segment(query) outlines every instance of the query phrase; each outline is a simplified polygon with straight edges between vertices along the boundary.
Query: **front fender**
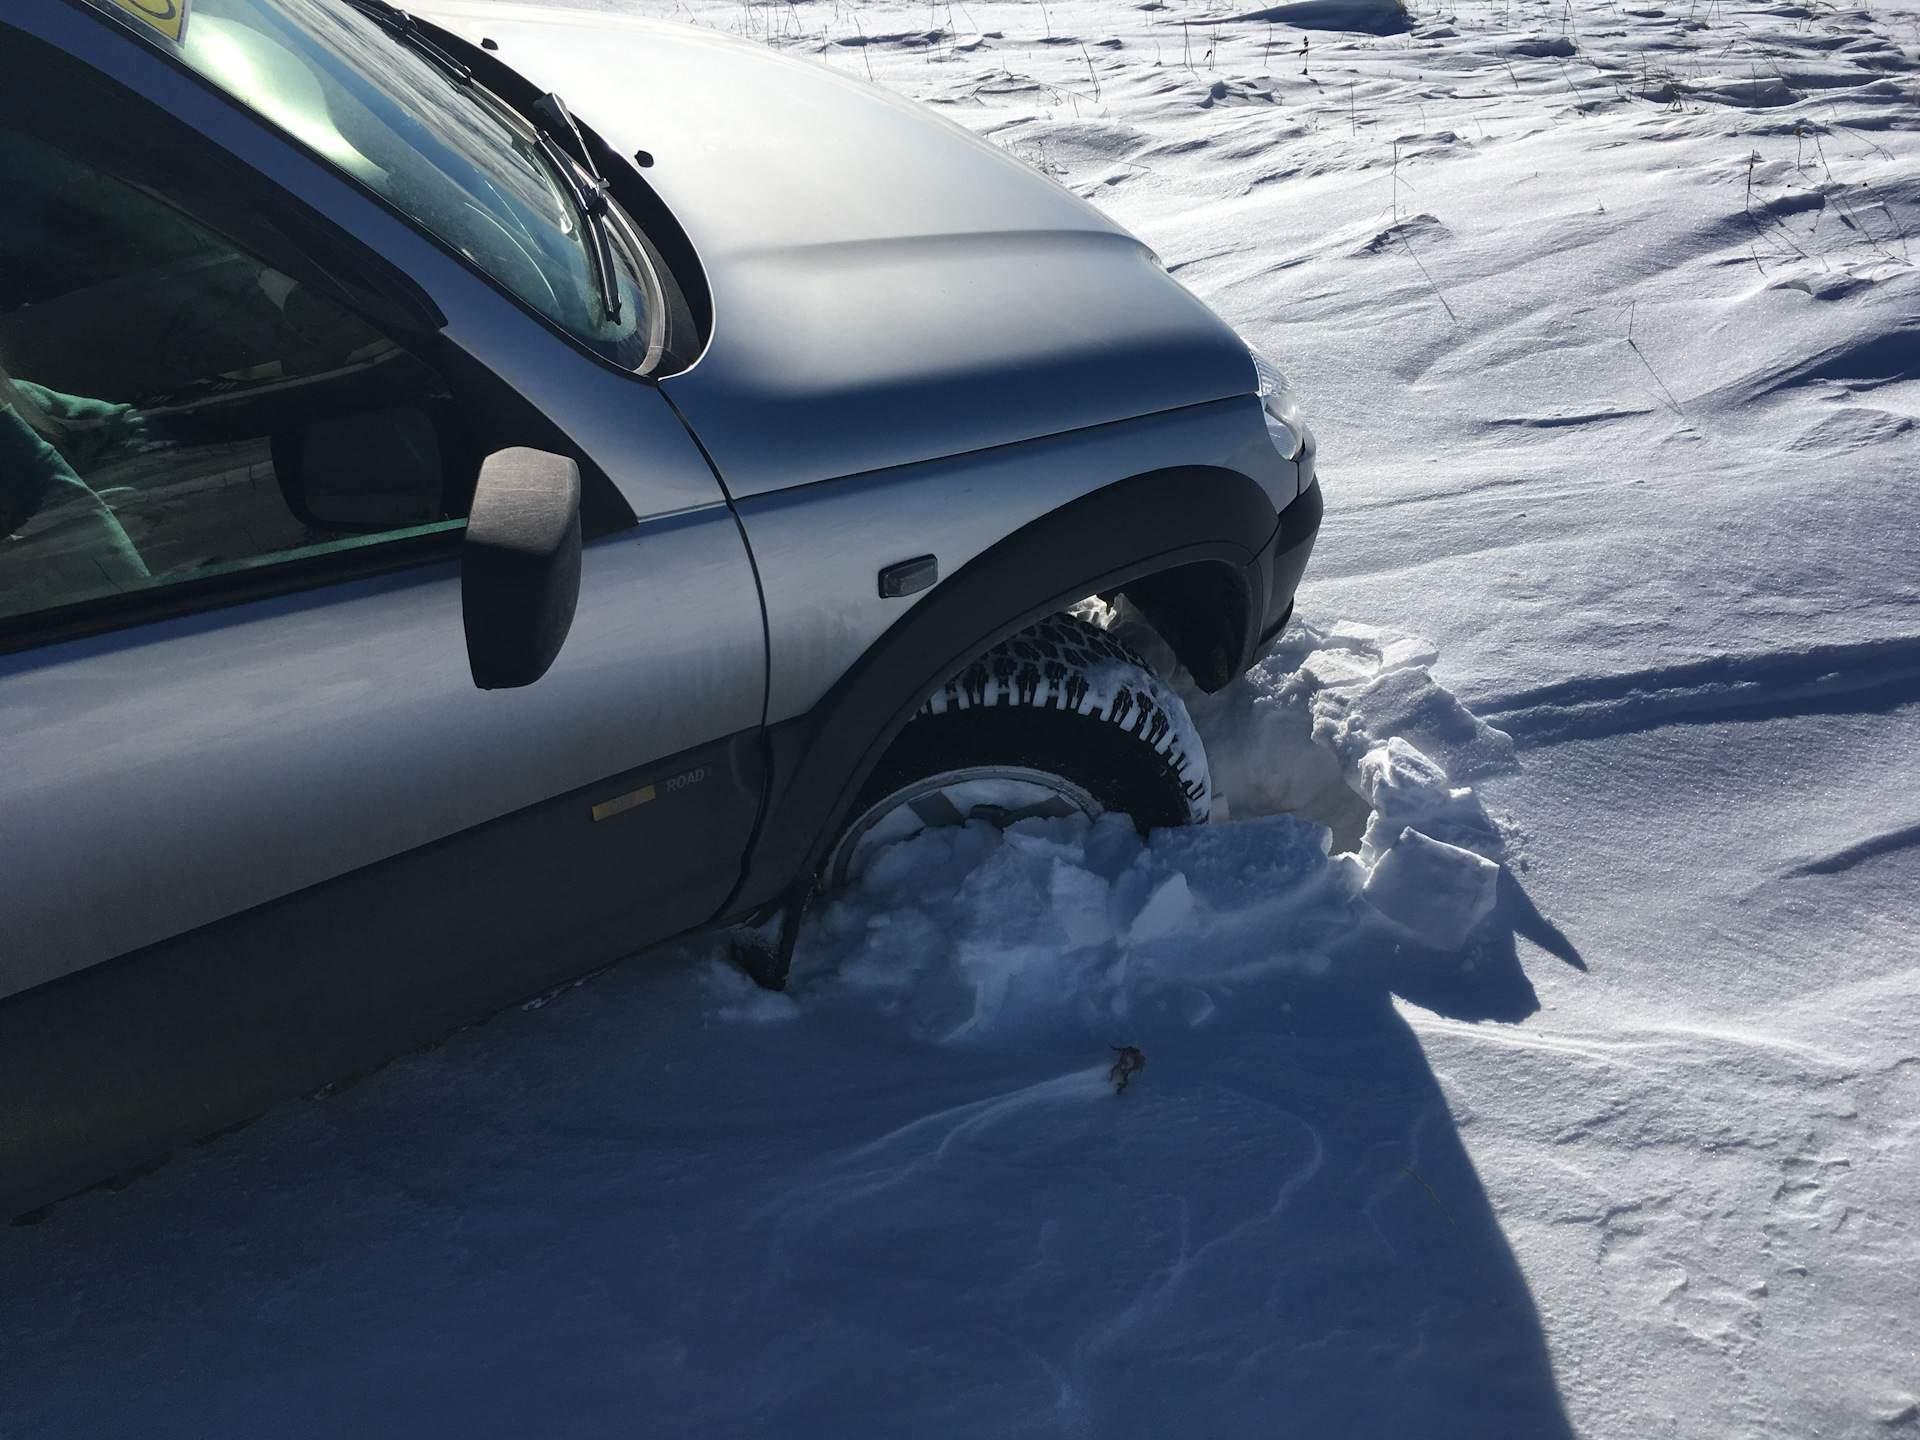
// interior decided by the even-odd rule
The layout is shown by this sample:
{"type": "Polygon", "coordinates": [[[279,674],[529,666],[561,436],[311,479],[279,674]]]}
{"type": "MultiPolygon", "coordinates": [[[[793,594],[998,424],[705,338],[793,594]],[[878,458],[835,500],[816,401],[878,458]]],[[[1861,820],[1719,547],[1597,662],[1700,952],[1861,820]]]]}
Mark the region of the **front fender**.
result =
{"type": "MultiPolygon", "coordinates": [[[[736,499],[765,600],[769,650],[767,722],[774,725],[807,714],[906,613],[944,598],[962,569],[1032,524],[1132,477],[1162,472],[1187,476],[1122,507],[1119,521],[1135,554],[1170,548],[1157,538],[1184,514],[1215,513],[1222,498],[1211,493],[1222,475],[1242,489],[1250,478],[1264,493],[1266,531],[1253,541],[1247,527],[1218,532],[1257,546],[1271,535],[1275,508],[1295,496],[1298,471],[1275,452],[1258,399],[1248,395],[1002,446],[736,499]],[[876,581],[882,568],[931,554],[944,578],[931,590],[907,597],[883,597],[876,581]]],[[[1084,539],[1068,531],[1050,553],[1033,555],[1030,563],[1039,581],[1077,564],[1084,539]]],[[[1001,617],[990,604],[975,613],[982,632],[1001,617]]]]}
{"type": "Polygon", "coordinates": [[[854,797],[895,736],[938,685],[957,669],[1010,634],[1091,594],[1116,592],[1146,578],[1174,574],[1198,578],[1221,605],[1219,627],[1192,626],[1192,637],[1211,651],[1230,655],[1233,675],[1250,662],[1269,600],[1269,574],[1262,560],[1279,524],[1266,490],[1249,475],[1213,466],[1180,466],[1145,472],[1098,488],[1033,520],[978,554],[895,623],[804,713],[769,728],[769,790],[761,825],[730,912],[739,915],[762,906],[814,874],[854,797]]]}

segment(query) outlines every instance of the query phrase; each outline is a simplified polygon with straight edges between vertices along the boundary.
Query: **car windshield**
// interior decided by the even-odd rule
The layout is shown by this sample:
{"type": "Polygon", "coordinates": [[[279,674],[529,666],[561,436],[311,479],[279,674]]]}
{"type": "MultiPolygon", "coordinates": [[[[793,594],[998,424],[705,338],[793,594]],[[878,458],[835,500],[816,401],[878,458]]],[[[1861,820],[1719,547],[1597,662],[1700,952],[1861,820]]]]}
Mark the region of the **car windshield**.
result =
{"type": "Polygon", "coordinates": [[[651,356],[656,318],[642,277],[642,264],[614,226],[616,306],[608,307],[596,270],[589,225],[554,166],[528,123],[477,83],[457,78],[344,0],[196,0],[179,51],[194,69],[425,227],[555,324],[618,364],[641,369],[651,356]]]}

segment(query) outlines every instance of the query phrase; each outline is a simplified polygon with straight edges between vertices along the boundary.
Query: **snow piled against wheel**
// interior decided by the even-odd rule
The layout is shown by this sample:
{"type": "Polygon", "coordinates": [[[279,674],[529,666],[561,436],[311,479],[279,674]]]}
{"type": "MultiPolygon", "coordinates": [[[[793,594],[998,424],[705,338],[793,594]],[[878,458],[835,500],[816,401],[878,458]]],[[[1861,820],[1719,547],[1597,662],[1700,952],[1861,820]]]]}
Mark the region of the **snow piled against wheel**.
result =
{"type": "MultiPolygon", "coordinates": [[[[871,1003],[902,1015],[916,1036],[942,1040],[1066,1023],[1096,1028],[1152,1016],[1203,1026],[1237,985],[1273,972],[1327,976],[1349,955],[1389,946],[1432,955],[1434,965],[1470,965],[1496,906],[1511,836],[1484,808],[1470,781],[1514,768],[1513,741],[1474,716],[1430,674],[1436,651],[1417,636],[1350,623],[1319,628],[1296,621],[1243,679],[1213,697],[1182,688],[1212,765],[1215,823],[1138,834],[1126,818],[1025,820],[1002,832],[984,823],[927,831],[880,853],[857,883],[809,917],[787,994],[762,994],[720,963],[709,973],[720,1019],[780,1021],[815,1003],[871,1003]]],[[[1136,648],[1151,647],[1150,636],[1125,635],[1136,648]]]]}

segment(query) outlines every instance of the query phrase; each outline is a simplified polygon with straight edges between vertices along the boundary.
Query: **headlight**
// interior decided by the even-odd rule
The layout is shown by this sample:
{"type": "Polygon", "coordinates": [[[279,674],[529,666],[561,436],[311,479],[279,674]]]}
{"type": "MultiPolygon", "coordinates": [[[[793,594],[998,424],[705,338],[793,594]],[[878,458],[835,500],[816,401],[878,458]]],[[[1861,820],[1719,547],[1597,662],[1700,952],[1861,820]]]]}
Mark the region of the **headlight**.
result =
{"type": "Polygon", "coordinates": [[[1307,431],[1300,417],[1295,397],[1286,378],[1274,363],[1254,347],[1249,346],[1249,354],[1254,364],[1258,379],[1257,394],[1266,413],[1266,425],[1274,444],[1284,458],[1290,461],[1297,460],[1305,447],[1307,431]]]}

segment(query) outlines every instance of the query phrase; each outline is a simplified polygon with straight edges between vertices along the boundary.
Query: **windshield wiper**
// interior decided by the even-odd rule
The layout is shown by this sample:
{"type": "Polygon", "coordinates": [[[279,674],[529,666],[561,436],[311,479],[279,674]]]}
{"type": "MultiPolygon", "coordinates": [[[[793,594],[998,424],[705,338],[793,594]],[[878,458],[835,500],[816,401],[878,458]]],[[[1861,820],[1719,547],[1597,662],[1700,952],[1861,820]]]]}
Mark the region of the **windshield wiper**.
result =
{"type": "Polygon", "coordinates": [[[535,137],[550,166],[561,176],[585,221],[596,280],[608,321],[618,323],[621,313],[614,251],[608,224],[609,187],[596,166],[584,136],[561,97],[550,91],[529,107],[535,120],[535,137]]]}
{"type": "MultiPolygon", "coordinates": [[[[609,189],[597,167],[580,128],[561,98],[550,91],[529,107],[535,139],[542,154],[582,216],[595,283],[608,323],[617,323],[621,316],[615,252],[608,225],[609,189]]],[[[345,0],[351,8],[370,19],[397,40],[422,55],[462,86],[474,86],[473,69],[437,43],[408,12],[384,0],[345,0]]]]}
{"type": "Polygon", "coordinates": [[[385,0],[345,0],[348,5],[379,25],[391,35],[429,60],[461,85],[471,84],[473,78],[471,68],[443,48],[423,31],[413,16],[385,0]]]}

